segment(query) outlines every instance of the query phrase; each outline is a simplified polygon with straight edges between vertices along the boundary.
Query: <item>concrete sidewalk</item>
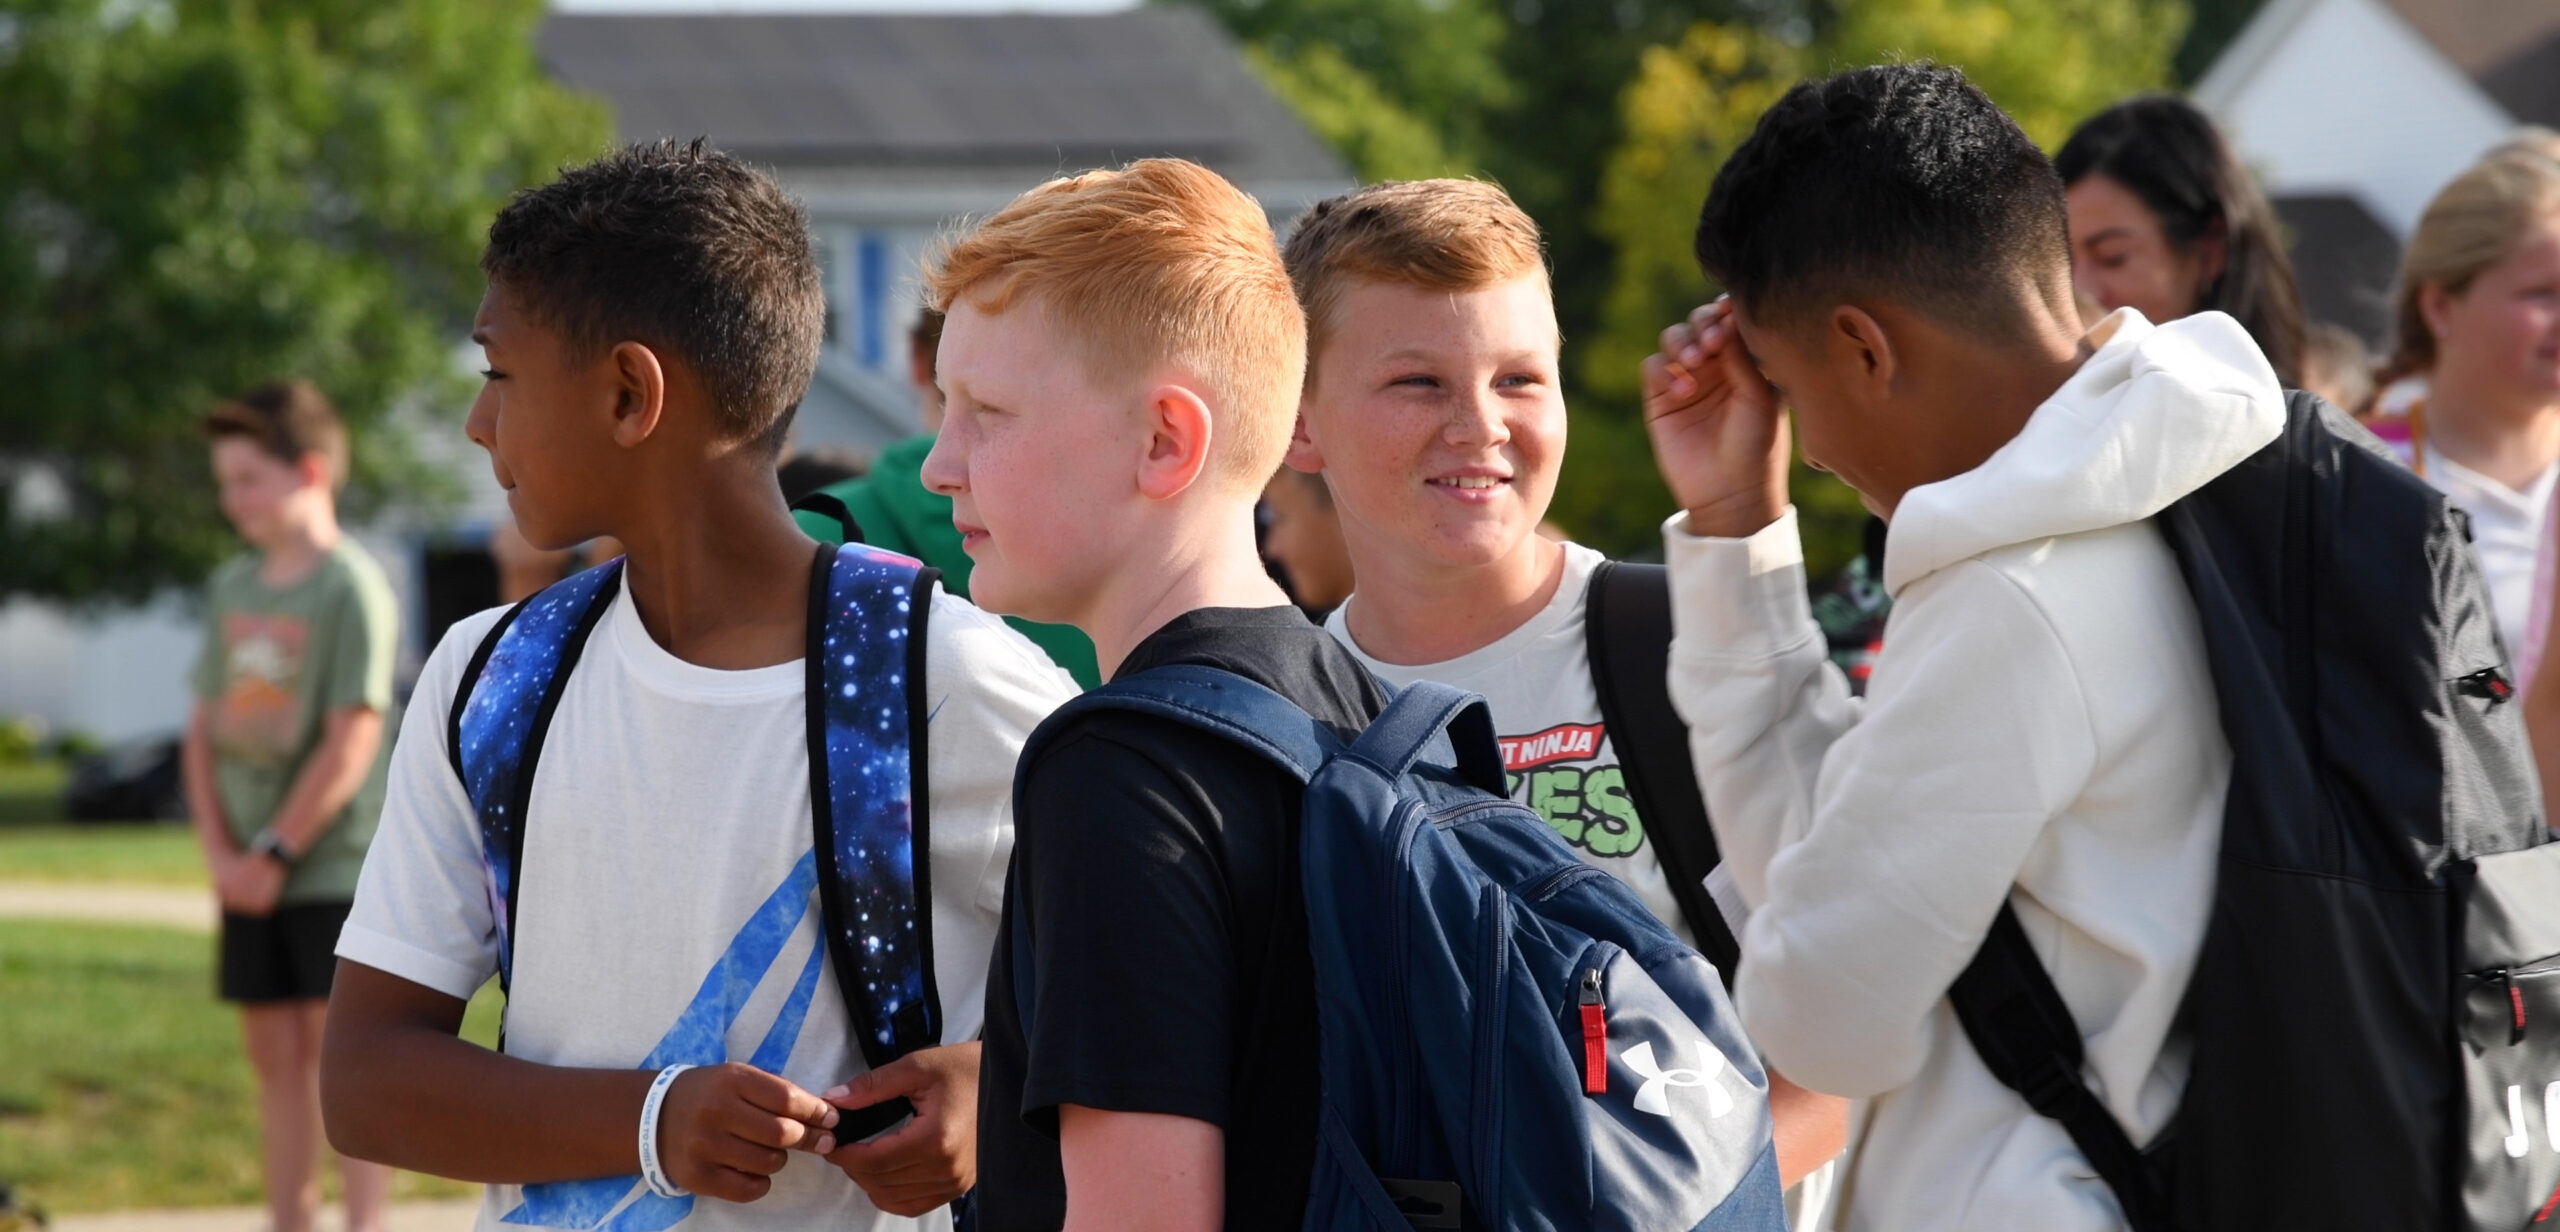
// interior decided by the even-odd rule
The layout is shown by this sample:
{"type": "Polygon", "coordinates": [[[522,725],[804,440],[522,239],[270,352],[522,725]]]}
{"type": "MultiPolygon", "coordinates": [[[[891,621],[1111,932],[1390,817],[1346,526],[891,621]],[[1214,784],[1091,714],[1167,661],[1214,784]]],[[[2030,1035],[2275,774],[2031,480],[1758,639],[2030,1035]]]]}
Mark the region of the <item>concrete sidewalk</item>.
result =
{"type": "Polygon", "coordinates": [[[0,881],[0,918],[25,918],[153,925],[210,933],[218,922],[218,907],[209,889],[100,882],[0,881]]]}
{"type": "MultiPolygon", "coordinates": [[[[268,1225],[264,1207],[242,1207],[167,1211],[133,1211],[54,1217],[52,1232],[264,1232],[268,1225]]],[[[474,1198],[394,1204],[388,1224],[389,1232],[469,1232],[479,1204],[474,1198]]],[[[318,1225],[321,1232],[341,1232],[343,1212],[334,1206],[324,1211],[318,1225]]]]}

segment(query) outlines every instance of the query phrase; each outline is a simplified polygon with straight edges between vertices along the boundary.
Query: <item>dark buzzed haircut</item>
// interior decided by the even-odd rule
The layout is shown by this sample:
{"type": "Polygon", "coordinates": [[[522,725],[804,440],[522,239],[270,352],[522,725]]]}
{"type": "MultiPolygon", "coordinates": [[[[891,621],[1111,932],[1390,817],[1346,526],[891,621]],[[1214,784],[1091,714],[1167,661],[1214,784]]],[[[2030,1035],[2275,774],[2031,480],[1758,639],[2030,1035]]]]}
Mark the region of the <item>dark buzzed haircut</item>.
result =
{"type": "Polygon", "coordinates": [[[681,358],[700,377],[712,399],[722,434],[778,449],[816,368],[827,313],[822,281],[804,210],[770,178],[697,139],[626,145],[539,188],[519,192],[495,217],[481,264],[484,273],[563,340],[574,362],[583,362],[624,340],[681,358]]]}
{"type": "Polygon", "coordinates": [[[1771,323],[1792,322],[1847,299],[1885,297],[1986,337],[2016,338],[2026,329],[2021,300],[2067,286],[2070,257],[2062,186],[2049,160],[2008,115],[1953,68],[1915,64],[1864,68],[1797,85],[1770,108],[1717,174],[1701,214],[1694,245],[1699,264],[1752,316],[1771,323]]]}

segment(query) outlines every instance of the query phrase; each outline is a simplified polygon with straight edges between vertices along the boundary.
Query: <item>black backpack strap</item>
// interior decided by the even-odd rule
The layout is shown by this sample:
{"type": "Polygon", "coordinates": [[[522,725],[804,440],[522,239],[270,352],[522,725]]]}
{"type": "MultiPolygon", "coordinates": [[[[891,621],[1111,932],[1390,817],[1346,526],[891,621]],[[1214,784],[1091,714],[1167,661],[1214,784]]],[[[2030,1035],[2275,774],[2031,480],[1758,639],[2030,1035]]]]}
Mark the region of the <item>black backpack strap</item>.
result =
{"type": "Polygon", "coordinates": [[[1978,954],[1949,990],[1949,998],[1958,1019],[1989,1071],[2039,1114],[2060,1124],[2115,1195],[2132,1232],[2168,1232],[2173,1226],[2157,1175],[2116,1118],[2088,1087],[2081,1074],[2086,1049],[2079,1027],[2032,947],[2012,907],[2004,901],[1978,954]]]}
{"type": "MultiPolygon", "coordinates": [[[[822,931],[854,1034],[872,1069],[942,1041],[943,1024],[932,947],[926,662],[928,617],[940,573],[909,558],[856,543],[819,546],[812,569],[806,662],[807,733],[813,832],[822,931]]],[[[836,1134],[844,1142],[868,1137],[912,1115],[911,1103],[901,1097],[844,1113],[836,1134]]]]}
{"type": "Polygon", "coordinates": [[[1701,954],[1714,964],[1730,990],[1740,959],[1739,942],[1703,880],[1721,861],[1688,744],[1688,729],[1669,699],[1668,672],[1672,625],[1667,570],[1663,567],[1607,561],[1596,567],[1586,590],[1586,651],[1607,734],[1621,764],[1629,794],[1701,954]]]}
{"type": "Polygon", "coordinates": [[[862,543],[866,541],[863,529],[845,501],[830,492],[822,489],[805,494],[790,504],[791,511],[812,513],[838,522],[842,528],[843,535],[840,543],[862,543]]]}

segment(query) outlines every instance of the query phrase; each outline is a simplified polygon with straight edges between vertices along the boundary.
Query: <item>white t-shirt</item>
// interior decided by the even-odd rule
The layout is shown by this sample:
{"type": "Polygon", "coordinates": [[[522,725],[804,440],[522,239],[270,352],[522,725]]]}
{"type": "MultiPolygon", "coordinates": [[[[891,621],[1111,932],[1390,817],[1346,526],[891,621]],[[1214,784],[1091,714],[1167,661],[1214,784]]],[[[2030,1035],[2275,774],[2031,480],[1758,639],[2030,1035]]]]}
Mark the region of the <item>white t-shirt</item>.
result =
{"type": "MultiPolygon", "coordinates": [[[[1593,549],[1567,542],[1563,578],[1550,602],[1527,622],[1495,642],[1460,658],[1432,664],[1398,665],[1376,659],[1361,648],[1348,630],[1347,613],[1360,599],[1356,593],[1328,617],[1326,626],[1364,665],[1393,686],[1430,680],[1482,694],[1494,715],[1513,797],[1546,819],[1584,860],[1633,888],[1648,908],[1690,945],[1696,942],[1625,786],[1625,776],[1605,729],[1585,645],[1586,590],[1593,571],[1606,557],[1593,549]]],[[[1718,899],[1738,936],[1741,925],[1735,907],[1718,899]]]]}
{"type": "Polygon", "coordinates": [[[2471,518],[2474,546],[2501,640],[2510,656],[2522,654],[2533,604],[2535,572],[2555,487],[2560,484],[2560,463],[2548,468],[2520,492],[2446,458],[2430,444],[2426,449],[2423,476],[2471,518]]]}
{"type": "MultiPolygon", "coordinates": [[[[637,1067],[684,1022],[722,1031],[729,1059],[757,1062],[810,1091],[823,1091],[865,1069],[818,935],[819,911],[806,867],[812,844],[802,662],[736,672],[708,669],[675,658],[648,635],[626,593],[615,597],[570,677],[537,762],[521,871],[507,1052],[534,1062],[577,1067],[637,1067]]],[[[996,617],[937,592],[926,638],[932,945],[947,1043],[976,1037],[1012,841],[1010,797],[1015,760],[1030,729],[1076,690],[1070,678],[996,617]]],[[[458,621],[428,660],[393,754],[386,805],[337,954],[456,997],[468,997],[495,971],[498,958],[478,822],[448,757],[448,717],[457,683],[499,610],[458,621]]],[[[883,1215],[830,1163],[795,1152],[764,1199],[746,1206],[697,1197],[676,1223],[632,1203],[649,1197],[636,1176],[554,1185],[488,1187],[476,1226],[484,1232],[527,1227],[878,1230],[949,1227],[947,1211],[914,1221],[883,1215]]]]}

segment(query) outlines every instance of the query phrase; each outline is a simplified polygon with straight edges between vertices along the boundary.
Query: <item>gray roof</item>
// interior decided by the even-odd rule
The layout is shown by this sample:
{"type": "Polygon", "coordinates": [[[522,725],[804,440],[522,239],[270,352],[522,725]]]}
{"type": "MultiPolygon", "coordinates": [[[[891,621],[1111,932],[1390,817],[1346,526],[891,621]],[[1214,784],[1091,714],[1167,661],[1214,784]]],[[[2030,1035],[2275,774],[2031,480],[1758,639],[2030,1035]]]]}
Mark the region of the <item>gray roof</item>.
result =
{"type": "Polygon", "coordinates": [[[1051,174],[1155,155],[1188,156],[1240,182],[1350,182],[1349,170],[1249,71],[1232,40],[1208,15],[1187,6],[1150,6],[1096,15],[719,14],[715,15],[556,14],[538,36],[541,57],[557,79],[610,100],[624,139],[706,135],[733,153],[769,164],[938,168],[1034,167],[1051,174]]]}
{"type": "Polygon", "coordinates": [[[2534,45],[2523,49],[2479,77],[2480,85],[2515,118],[2526,123],[2560,128],[2560,32],[2556,32],[2534,45]]]}

